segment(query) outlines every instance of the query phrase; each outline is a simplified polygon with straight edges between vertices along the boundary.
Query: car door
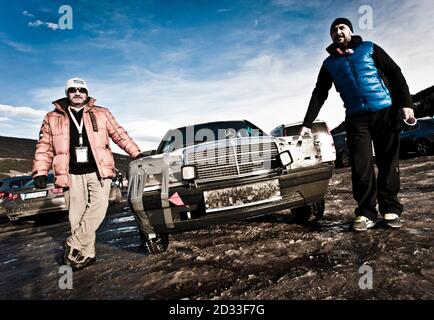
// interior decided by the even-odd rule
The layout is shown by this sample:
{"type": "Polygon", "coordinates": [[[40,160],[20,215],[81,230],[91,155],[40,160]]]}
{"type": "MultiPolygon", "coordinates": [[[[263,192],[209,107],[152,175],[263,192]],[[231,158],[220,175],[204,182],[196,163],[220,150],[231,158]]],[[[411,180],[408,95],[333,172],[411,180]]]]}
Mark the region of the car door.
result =
{"type": "Polygon", "coordinates": [[[413,143],[417,133],[418,132],[420,128],[420,124],[418,123],[414,126],[404,126],[400,134],[400,146],[401,152],[408,152],[413,150],[414,148],[413,143]]]}

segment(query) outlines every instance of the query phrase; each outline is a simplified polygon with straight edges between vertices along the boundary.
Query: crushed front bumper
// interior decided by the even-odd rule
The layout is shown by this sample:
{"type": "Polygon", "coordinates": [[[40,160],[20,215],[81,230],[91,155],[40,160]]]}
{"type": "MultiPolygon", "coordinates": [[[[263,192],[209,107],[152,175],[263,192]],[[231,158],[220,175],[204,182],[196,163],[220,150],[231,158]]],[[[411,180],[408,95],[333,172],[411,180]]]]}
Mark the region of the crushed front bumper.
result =
{"type": "Polygon", "coordinates": [[[141,230],[144,234],[155,233],[171,233],[209,226],[215,224],[223,224],[243,219],[250,218],[285,209],[297,207],[320,201],[323,199],[328,186],[328,182],[332,175],[333,169],[332,165],[328,163],[323,163],[315,166],[293,170],[286,174],[272,174],[207,183],[190,188],[186,186],[174,187],[169,189],[169,197],[177,193],[185,205],[178,206],[170,203],[167,208],[163,208],[161,190],[157,190],[143,193],[141,203],[129,197],[130,205],[141,230]],[[251,205],[239,208],[206,213],[204,197],[204,192],[206,191],[245,185],[265,181],[278,179],[280,190],[281,200],[277,201],[251,205]]]}

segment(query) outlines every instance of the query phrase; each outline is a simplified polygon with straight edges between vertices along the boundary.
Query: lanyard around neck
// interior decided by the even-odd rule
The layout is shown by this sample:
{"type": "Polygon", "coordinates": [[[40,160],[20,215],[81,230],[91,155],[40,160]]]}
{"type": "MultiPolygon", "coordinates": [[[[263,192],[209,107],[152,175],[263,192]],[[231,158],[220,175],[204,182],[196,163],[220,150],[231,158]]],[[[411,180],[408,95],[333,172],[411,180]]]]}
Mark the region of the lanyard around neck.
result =
{"type": "Polygon", "coordinates": [[[81,118],[80,124],[78,124],[78,123],[75,116],[73,114],[71,110],[71,107],[69,107],[68,110],[70,114],[74,124],[76,127],[78,131],[79,135],[79,142],[80,148],[83,144],[83,137],[82,133],[83,129],[83,125],[84,121],[83,122],[84,116],[84,111],[81,118]]]}

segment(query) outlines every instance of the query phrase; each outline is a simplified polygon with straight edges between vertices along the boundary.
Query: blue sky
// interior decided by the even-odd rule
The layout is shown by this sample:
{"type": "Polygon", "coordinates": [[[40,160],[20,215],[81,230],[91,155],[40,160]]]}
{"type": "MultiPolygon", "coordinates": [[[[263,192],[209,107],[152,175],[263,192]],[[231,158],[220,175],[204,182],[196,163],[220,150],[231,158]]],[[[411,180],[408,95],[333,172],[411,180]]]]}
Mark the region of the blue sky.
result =
{"type": "MultiPolygon", "coordinates": [[[[329,25],[336,16],[345,16],[352,20],[356,34],[375,42],[385,49],[400,66],[413,93],[433,85],[434,63],[434,23],[431,0],[339,1],[335,0],[199,1],[52,1],[32,0],[11,2],[2,0],[0,19],[0,135],[36,139],[43,116],[53,108],[50,102],[63,96],[65,80],[78,75],[88,81],[91,95],[97,99],[97,104],[108,107],[143,150],[155,147],[168,128],[215,120],[248,119],[268,132],[279,124],[301,121],[304,116],[321,63],[327,55],[324,49],[329,43],[329,25]],[[57,25],[60,17],[59,6],[69,4],[73,10],[73,30],[60,30],[57,25]],[[360,7],[367,4],[372,8],[372,29],[365,29],[358,21],[366,15],[359,12],[360,7]]],[[[326,120],[332,129],[344,120],[344,108],[333,88],[318,118],[326,120]]]]}

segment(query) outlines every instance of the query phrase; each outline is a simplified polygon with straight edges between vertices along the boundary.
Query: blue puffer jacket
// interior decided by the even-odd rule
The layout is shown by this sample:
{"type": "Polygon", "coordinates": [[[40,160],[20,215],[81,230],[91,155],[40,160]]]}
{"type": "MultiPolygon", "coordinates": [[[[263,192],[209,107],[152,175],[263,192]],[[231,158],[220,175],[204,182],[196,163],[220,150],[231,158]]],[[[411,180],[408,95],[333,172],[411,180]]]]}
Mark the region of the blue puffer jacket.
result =
{"type": "Polygon", "coordinates": [[[372,42],[364,41],[354,48],[354,54],[347,53],[343,55],[331,55],[324,61],[324,65],[330,74],[337,90],[340,94],[345,106],[347,115],[352,115],[370,112],[374,112],[392,106],[392,101],[391,96],[388,90],[380,76],[373,59],[374,46],[372,42]]]}

